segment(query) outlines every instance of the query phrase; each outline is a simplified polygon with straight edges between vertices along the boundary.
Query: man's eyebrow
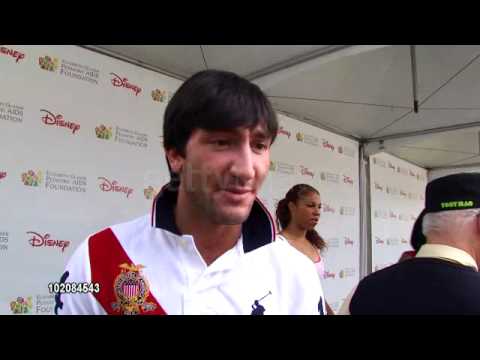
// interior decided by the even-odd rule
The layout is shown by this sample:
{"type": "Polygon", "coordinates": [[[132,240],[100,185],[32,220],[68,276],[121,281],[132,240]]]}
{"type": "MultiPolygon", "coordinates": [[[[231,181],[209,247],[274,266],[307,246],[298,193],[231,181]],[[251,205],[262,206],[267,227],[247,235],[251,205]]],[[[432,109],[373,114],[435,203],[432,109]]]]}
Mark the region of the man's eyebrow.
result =
{"type": "Polygon", "coordinates": [[[203,134],[203,136],[209,137],[207,136],[216,136],[221,135],[219,136],[226,135],[234,135],[238,134],[238,131],[234,129],[224,129],[220,130],[206,130],[203,134]]]}
{"type": "Polygon", "coordinates": [[[258,140],[267,140],[272,138],[273,137],[264,130],[262,129],[257,129],[252,132],[252,137],[253,137],[258,140]]]}
{"type": "MultiPolygon", "coordinates": [[[[206,131],[204,135],[208,136],[223,135],[240,135],[243,129],[239,128],[234,128],[236,129],[226,129],[210,130],[206,131]]],[[[266,130],[260,129],[254,129],[256,130],[252,130],[251,136],[258,140],[264,140],[271,139],[272,137],[266,130]]]]}

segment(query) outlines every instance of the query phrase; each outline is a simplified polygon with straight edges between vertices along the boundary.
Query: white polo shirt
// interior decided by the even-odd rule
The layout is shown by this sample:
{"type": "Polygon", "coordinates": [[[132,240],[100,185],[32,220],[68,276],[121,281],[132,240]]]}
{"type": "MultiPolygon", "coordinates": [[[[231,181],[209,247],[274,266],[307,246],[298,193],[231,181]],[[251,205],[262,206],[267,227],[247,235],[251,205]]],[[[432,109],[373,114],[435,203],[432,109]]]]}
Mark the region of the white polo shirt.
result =
{"type": "Polygon", "coordinates": [[[176,194],[163,189],[154,201],[152,215],[147,215],[126,223],[112,226],[90,237],[79,246],[68,263],[62,280],[66,283],[99,283],[99,293],[60,293],[56,295],[56,312],[60,314],[205,314],[323,314],[325,307],[323,293],[314,264],[284,241],[274,241],[275,229],[271,216],[258,199],[254,203],[250,216],[242,226],[242,236],[234,247],[207,266],[197,250],[192,236],[180,234],[176,227],[173,214],[176,194]]]}

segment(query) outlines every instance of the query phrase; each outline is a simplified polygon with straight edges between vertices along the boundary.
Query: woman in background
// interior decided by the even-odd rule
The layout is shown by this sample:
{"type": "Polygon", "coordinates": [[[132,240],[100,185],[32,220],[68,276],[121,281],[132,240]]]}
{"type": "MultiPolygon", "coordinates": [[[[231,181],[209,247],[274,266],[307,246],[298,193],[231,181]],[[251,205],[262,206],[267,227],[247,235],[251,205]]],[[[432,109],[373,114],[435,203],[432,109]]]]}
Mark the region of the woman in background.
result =
{"type": "MultiPolygon", "coordinates": [[[[281,230],[278,236],[282,238],[303,254],[310,258],[315,265],[320,278],[322,279],[325,271],[324,262],[321,255],[326,246],[325,242],[315,229],[320,217],[321,206],[320,193],[313,187],[306,184],[297,184],[288,191],[284,199],[280,200],[277,206],[276,212],[277,222],[281,230]]],[[[326,301],[327,315],[334,315],[334,313],[326,301]]]]}

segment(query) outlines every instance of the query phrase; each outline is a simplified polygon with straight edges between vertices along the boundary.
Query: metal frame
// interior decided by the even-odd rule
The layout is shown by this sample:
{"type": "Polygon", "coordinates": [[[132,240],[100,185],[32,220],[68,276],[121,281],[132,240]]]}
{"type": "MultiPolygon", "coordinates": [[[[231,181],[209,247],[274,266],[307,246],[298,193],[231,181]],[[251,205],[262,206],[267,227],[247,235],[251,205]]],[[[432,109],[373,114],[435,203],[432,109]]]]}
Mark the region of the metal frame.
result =
{"type": "Polygon", "coordinates": [[[416,56],[415,45],[410,45],[411,62],[412,78],[413,103],[413,108],[415,113],[418,113],[418,109],[419,105],[417,92],[418,86],[417,73],[416,56]]]}
{"type": "Polygon", "coordinates": [[[359,194],[360,198],[359,200],[360,216],[359,253],[359,280],[360,280],[369,274],[372,268],[372,242],[368,240],[371,239],[371,209],[370,186],[370,163],[369,158],[365,154],[365,145],[360,143],[359,150],[359,194]]]}

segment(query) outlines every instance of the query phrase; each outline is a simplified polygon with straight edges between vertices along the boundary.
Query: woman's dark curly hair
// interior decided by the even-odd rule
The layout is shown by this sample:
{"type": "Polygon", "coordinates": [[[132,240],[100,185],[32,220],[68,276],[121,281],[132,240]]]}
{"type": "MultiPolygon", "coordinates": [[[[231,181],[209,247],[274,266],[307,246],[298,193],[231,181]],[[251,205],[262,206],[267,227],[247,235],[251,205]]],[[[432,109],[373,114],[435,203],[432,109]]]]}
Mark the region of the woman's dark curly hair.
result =
{"type": "MultiPolygon", "coordinates": [[[[288,205],[290,202],[297,203],[298,199],[312,192],[320,195],[318,191],[313,187],[307,184],[297,184],[291,188],[283,199],[279,201],[277,207],[276,212],[277,224],[279,228],[284,229],[288,226],[291,220],[291,214],[288,205]]],[[[325,240],[320,236],[316,230],[312,229],[307,231],[306,236],[307,240],[313,245],[321,251],[323,251],[326,246],[325,240]]]]}

